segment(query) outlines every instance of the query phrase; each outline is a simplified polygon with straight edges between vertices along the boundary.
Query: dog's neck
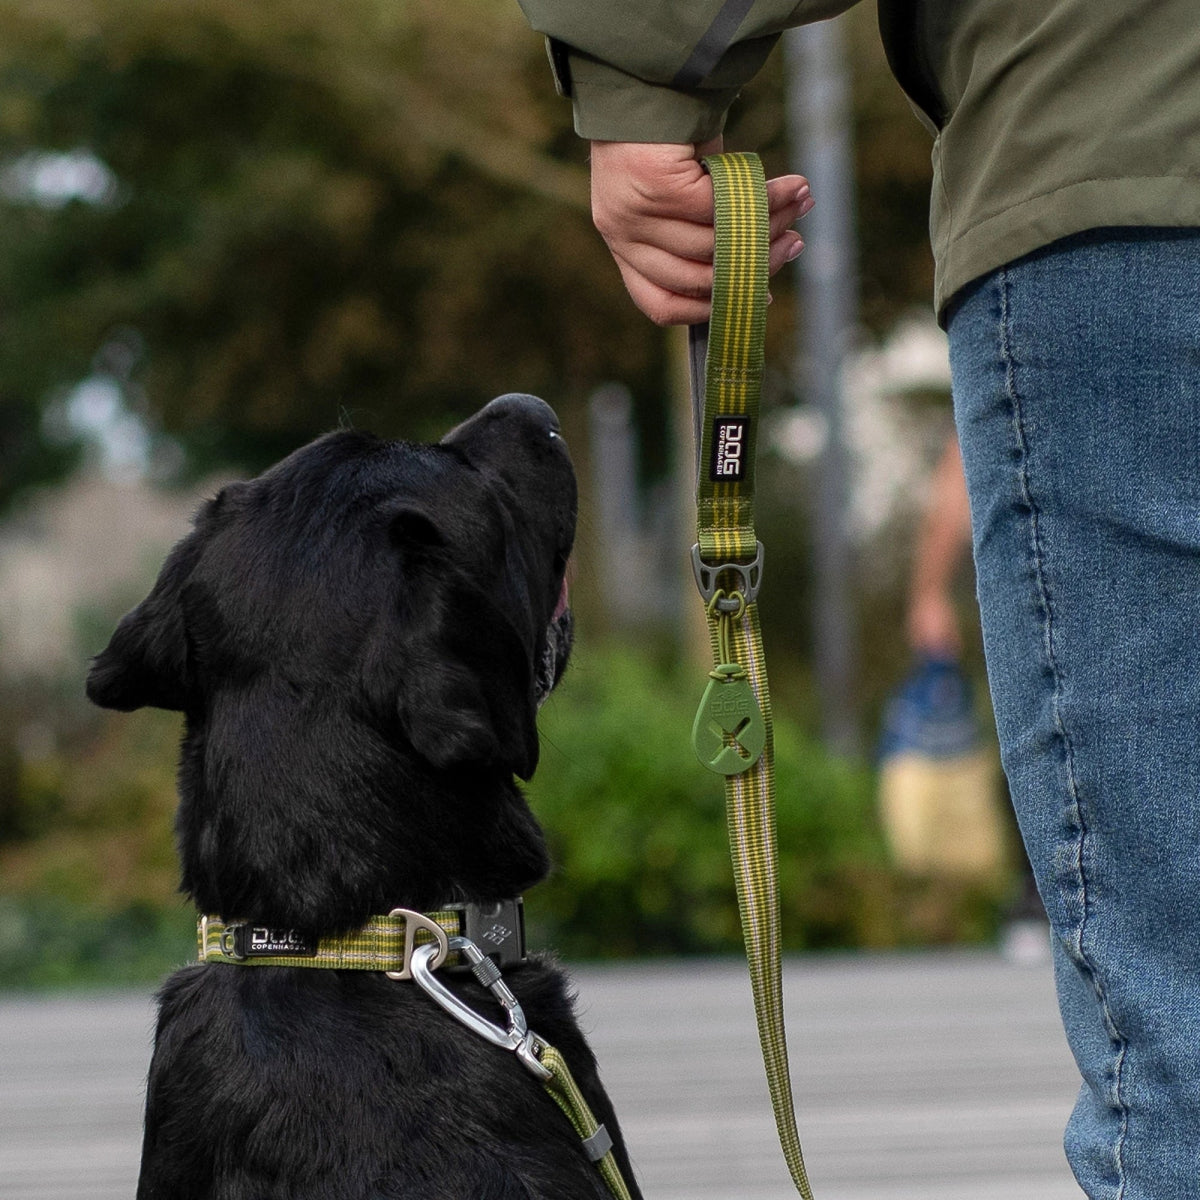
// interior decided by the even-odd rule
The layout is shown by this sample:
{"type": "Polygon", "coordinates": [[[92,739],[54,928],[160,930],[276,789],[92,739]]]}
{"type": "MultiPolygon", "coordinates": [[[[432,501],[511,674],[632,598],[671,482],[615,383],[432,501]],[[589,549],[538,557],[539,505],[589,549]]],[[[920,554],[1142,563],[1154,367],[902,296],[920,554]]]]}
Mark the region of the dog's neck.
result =
{"type": "Polygon", "coordinates": [[[178,828],[184,888],[201,911],[324,933],[342,932],[396,906],[428,910],[446,902],[489,901],[519,894],[545,876],[549,863],[542,834],[511,774],[480,770],[436,771],[404,744],[339,711],[295,711],[284,729],[255,728],[263,715],[226,703],[203,718],[189,717],[181,761],[178,828]]]}

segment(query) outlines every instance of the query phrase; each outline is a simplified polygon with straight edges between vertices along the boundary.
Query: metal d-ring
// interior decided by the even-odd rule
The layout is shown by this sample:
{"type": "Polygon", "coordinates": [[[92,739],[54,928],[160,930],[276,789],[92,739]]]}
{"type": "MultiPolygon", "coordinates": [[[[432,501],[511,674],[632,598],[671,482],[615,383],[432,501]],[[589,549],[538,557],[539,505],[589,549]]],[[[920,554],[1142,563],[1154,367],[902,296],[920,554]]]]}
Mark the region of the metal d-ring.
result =
{"type": "Polygon", "coordinates": [[[505,1011],[507,1018],[506,1029],[481,1016],[458,996],[442,985],[433,975],[437,947],[430,944],[417,947],[410,958],[411,978],[448,1013],[469,1029],[493,1044],[516,1054],[526,1068],[544,1083],[552,1077],[552,1073],[537,1059],[537,1051],[543,1043],[528,1028],[522,1007],[501,977],[499,970],[472,941],[459,935],[447,938],[449,949],[462,954],[468,961],[479,982],[485,986],[505,1011]]]}
{"type": "Polygon", "coordinates": [[[440,966],[449,955],[448,937],[444,929],[431,918],[424,914],[402,908],[395,908],[389,912],[388,917],[403,917],[405,924],[403,966],[401,970],[384,972],[389,979],[401,981],[413,978],[411,967],[416,950],[428,950],[435,960],[431,965],[431,969],[440,966]],[[418,947],[415,941],[419,929],[433,934],[434,942],[418,947]]]}

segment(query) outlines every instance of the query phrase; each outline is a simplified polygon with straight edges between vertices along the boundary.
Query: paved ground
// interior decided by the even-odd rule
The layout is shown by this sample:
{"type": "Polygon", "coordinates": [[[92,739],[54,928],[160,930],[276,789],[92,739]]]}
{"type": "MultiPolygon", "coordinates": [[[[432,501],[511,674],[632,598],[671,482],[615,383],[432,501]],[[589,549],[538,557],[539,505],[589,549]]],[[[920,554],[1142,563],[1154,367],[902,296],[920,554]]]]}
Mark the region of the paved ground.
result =
{"type": "MultiPolygon", "coordinates": [[[[1059,1146],[1078,1081],[1058,1024],[1048,966],[1017,966],[990,954],[799,958],[787,964],[785,984],[794,1083],[808,1168],[819,1200],[1081,1200],[1059,1146]]],[[[647,1200],[785,1200],[794,1196],[777,1148],[757,1048],[748,983],[741,963],[698,962],[591,968],[576,972],[584,1015],[631,1146],[647,1200]]],[[[52,998],[0,997],[0,1196],[5,1200],[102,1200],[134,1194],[143,1081],[153,1015],[146,995],[101,994],[52,998]]]]}

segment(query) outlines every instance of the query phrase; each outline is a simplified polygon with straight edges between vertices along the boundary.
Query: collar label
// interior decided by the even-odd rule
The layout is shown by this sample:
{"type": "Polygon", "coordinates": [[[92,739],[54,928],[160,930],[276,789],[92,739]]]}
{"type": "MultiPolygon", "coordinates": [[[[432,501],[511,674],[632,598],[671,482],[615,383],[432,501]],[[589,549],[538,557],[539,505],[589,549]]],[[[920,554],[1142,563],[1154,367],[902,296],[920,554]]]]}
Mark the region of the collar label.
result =
{"type": "Polygon", "coordinates": [[[245,925],[238,929],[235,934],[236,948],[244,957],[274,956],[315,957],[318,949],[317,939],[302,931],[291,929],[278,929],[259,926],[245,925]]]}

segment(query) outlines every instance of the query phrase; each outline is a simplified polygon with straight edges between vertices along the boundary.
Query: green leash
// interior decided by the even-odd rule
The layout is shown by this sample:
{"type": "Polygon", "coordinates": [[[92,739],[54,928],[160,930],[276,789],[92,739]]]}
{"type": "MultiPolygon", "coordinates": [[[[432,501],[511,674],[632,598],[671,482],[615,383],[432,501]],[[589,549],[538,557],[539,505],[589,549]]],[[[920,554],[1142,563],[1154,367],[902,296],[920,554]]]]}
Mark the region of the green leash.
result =
{"type": "Polygon", "coordinates": [[[709,620],[715,663],[693,726],[693,743],[702,764],[725,777],[727,819],[738,900],[762,1052],[781,1148],[798,1193],[807,1200],[812,1199],[795,1120],[783,1015],[771,711],[756,604],[764,556],[754,528],[754,473],[767,298],[769,227],[766,187],[761,163],[753,154],[724,154],[703,160],[714,181],[716,245],[712,315],[708,327],[693,327],[691,342],[698,455],[697,538],[692,561],[709,620]],[[703,385],[697,368],[704,348],[703,385]]]}

